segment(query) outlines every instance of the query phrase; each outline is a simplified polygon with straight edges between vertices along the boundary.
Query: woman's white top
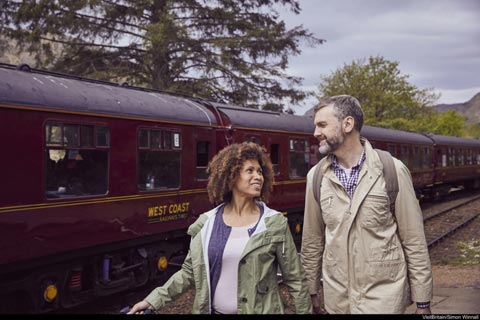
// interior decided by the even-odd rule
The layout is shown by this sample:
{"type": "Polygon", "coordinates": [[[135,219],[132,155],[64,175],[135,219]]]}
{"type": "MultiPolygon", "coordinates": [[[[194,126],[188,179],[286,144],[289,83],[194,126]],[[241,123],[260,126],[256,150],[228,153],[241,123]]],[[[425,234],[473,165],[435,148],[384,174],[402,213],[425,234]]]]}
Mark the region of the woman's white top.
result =
{"type": "Polygon", "coordinates": [[[232,228],[224,249],[220,277],[215,292],[213,303],[213,308],[220,313],[225,314],[237,314],[237,308],[238,269],[240,258],[244,250],[249,239],[248,229],[253,227],[256,223],[250,225],[239,227],[230,227],[232,228]]]}

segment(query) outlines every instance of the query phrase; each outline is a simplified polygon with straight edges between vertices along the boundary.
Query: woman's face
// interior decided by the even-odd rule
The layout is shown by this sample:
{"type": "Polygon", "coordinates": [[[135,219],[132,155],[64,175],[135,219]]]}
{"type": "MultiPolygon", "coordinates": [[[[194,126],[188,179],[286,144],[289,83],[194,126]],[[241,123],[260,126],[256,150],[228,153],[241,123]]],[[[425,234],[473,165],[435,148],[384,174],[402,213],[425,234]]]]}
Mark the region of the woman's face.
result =
{"type": "Polygon", "coordinates": [[[243,165],[237,178],[234,184],[232,191],[235,196],[239,196],[248,197],[252,198],[260,196],[264,180],[262,169],[260,165],[257,160],[246,160],[243,165]]]}

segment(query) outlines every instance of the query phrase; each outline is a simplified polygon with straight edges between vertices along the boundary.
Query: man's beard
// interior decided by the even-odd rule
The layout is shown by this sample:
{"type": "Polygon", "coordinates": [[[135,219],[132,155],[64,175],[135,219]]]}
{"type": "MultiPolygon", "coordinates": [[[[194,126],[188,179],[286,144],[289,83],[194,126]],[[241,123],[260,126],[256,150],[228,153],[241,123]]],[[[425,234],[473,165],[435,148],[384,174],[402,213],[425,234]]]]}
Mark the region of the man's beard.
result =
{"type": "Polygon", "coordinates": [[[344,137],[342,133],[339,133],[334,140],[335,141],[328,141],[328,139],[326,140],[326,144],[319,146],[319,153],[323,155],[325,155],[333,152],[336,150],[342,145],[344,141],[344,137]]]}

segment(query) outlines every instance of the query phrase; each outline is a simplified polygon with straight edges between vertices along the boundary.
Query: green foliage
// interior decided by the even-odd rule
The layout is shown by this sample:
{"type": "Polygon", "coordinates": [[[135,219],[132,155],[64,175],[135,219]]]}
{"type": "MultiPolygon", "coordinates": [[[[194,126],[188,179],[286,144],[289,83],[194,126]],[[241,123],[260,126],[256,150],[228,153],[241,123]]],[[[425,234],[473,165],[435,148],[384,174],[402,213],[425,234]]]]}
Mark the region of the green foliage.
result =
{"type": "Polygon", "coordinates": [[[34,54],[39,68],[49,68],[56,71],[103,79],[128,82],[133,85],[148,86],[157,89],[195,95],[245,106],[255,106],[266,101],[279,104],[287,97],[292,105],[305,98],[309,94],[296,88],[303,79],[285,74],[289,57],[300,53],[300,41],[306,41],[311,47],[323,42],[301,26],[287,29],[275,8],[283,6],[298,14],[300,9],[298,0],[249,0],[245,1],[169,0],[130,0],[110,1],[88,0],[53,0],[49,1],[19,0],[5,0],[0,5],[0,29],[3,35],[17,41],[19,50],[27,50],[34,54]]]}
{"type": "Polygon", "coordinates": [[[431,89],[419,89],[408,82],[408,75],[401,74],[398,68],[399,63],[389,61],[380,56],[355,61],[350,64],[346,64],[329,75],[323,77],[319,86],[320,92],[319,97],[343,94],[349,94],[358,98],[362,105],[365,115],[365,125],[381,125],[398,129],[419,131],[427,127],[435,113],[431,107],[438,97],[431,89]]]}
{"type": "Polygon", "coordinates": [[[454,109],[441,113],[439,113],[433,116],[432,119],[429,132],[437,134],[453,136],[463,136],[463,128],[466,120],[467,119],[455,110],[454,109]]]}
{"type": "Polygon", "coordinates": [[[460,251],[461,256],[462,257],[452,262],[455,264],[468,265],[473,265],[480,264],[480,240],[473,240],[469,242],[457,242],[457,246],[460,251]]]}
{"type": "Polygon", "coordinates": [[[480,124],[476,123],[473,123],[467,124],[467,122],[464,126],[464,131],[463,129],[464,134],[463,136],[467,138],[473,138],[480,139],[480,124]]]}

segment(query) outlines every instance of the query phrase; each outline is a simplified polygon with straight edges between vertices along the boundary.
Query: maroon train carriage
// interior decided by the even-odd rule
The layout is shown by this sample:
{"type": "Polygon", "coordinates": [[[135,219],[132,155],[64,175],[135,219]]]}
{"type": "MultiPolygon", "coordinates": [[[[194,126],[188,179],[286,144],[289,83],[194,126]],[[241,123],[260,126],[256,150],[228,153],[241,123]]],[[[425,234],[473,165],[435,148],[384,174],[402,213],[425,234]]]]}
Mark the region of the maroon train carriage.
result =
{"type": "Polygon", "coordinates": [[[480,139],[469,139],[457,137],[440,135],[429,134],[428,137],[435,143],[435,150],[433,159],[434,167],[434,185],[431,189],[433,197],[441,197],[446,195],[453,188],[457,188],[476,189],[480,188],[480,139]]]}
{"type": "Polygon", "coordinates": [[[150,91],[133,90],[109,84],[59,76],[49,73],[18,71],[4,65],[0,70],[0,133],[3,155],[0,159],[2,175],[0,210],[0,311],[17,308],[41,312],[62,306],[67,307],[102,296],[142,285],[148,280],[162,276],[168,260],[184,249],[183,242],[170,240],[184,237],[186,228],[198,215],[211,207],[206,196],[206,165],[216,150],[216,133],[219,129],[215,115],[206,107],[189,99],[150,91]]]}
{"type": "Polygon", "coordinates": [[[412,181],[418,198],[422,196],[426,195],[428,189],[433,186],[434,182],[433,169],[433,163],[432,158],[434,146],[433,141],[429,138],[420,133],[396,130],[370,126],[363,126],[361,134],[371,142],[373,147],[388,151],[394,156],[403,162],[409,169],[412,177],[412,181]]]}
{"type": "Polygon", "coordinates": [[[229,143],[248,140],[264,144],[271,154],[276,174],[272,206],[295,218],[296,237],[300,237],[306,173],[316,159],[311,119],[285,114],[233,107],[137,88],[126,88],[114,84],[24,68],[21,72],[8,64],[0,67],[0,137],[6,156],[1,158],[2,180],[0,206],[0,240],[2,252],[0,259],[0,312],[14,310],[43,312],[60,307],[67,308],[103,296],[141,286],[149,280],[164,279],[169,273],[166,267],[182,261],[188,241],[185,231],[199,214],[211,208],[206,192],[206,166],[215,153],[229,143]]]}

